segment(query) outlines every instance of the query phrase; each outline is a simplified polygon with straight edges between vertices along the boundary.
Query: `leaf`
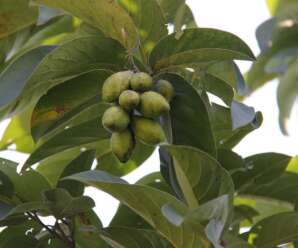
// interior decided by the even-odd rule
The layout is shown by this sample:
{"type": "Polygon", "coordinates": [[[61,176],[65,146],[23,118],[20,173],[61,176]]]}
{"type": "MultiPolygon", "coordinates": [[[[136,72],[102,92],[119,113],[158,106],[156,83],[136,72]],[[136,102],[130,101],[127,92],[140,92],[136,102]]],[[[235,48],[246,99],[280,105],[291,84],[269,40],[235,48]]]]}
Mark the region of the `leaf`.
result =
{"type": "Polygon", "coordinates": [[[29,7],[28,2],[30,0],[0,0],[0,27],[1,25],[0,34],[0,39],[21,30],[33,24],[37,21],[38,13],[38,9],[35,7],[29,7]]]}
{"type": "Polygon", "coordinates": [[[298,240],[297,230],[297,226],[298,216],[296,212],[289,212],[287,213],[283,213],[274,215],[264,219],[256,224],[250,231],[249,234],[252,238],[254,246],[255,244],[259,248],[269,248],[277,246],[283,244],[298,240]]]}
{"type": "MultiPolygon", "coordinates": [[[[199,203],[203,203],[222,195],[227,194],[232,198],[233,192],[233,183],[229,175],[220,165],[216,160],[204,152],[192,147],[182,146],[177,146],[163,145],[161,149],[164,149],[172,156],[174,165],[175,167],[176,173],[181,173],[191,188],[196,198],[199,203]],[[177,172],[177,168],[179,169],[177,172]]],[[[182,183],[184,182],[180,181],[181,188],[185,186],[182,183]]],[[[178,180],[179,182],[179,175],[177,175],[178,180]]]]}
{"type": "Polygon", "coordinates": [[[103,0],[95,0],[97,1],[88,0],[87,2],[83,2],[79,0],[67,0],[63,1],[55,0],[33,0],[34,3],[45,5],[54,8],[60,8],[83,20],[85,22],[93,26],[98,28],[103,31],[106,35],[111,37],[119,41],[126,47],[130,49],[135,48],[138,43],[138,37],[136,28],[129,14],[124,11],[117,3],[113,1],[103,0]]]}
{"type": "Polygon", "coordinates": [[[125,64],[124,48],[116,41],[111,39],[94,36],[89,36],[87,37],[78,38],[65,43],[54,51],[46,56],[34,71],[23,90],[15,111],[19,111],[31,104],[36,104],[40,97],[46,93],[51,88],[59,84],[84,73],[96,69],[121,70],[125,64]]]}
{"type": "Polygon", "coordinates": [[[213,102],[209,111],[213,132],[215,137],[216,143],[217,148],[223,148],[228,149],[232,148],[240,142],[247,134],[260,127],[262,123],[263,119],[262,114],[259,112],[256,113],[254,120],[250,123],[243,127],[239,128],[233,130],[232,124],[231,113],[230,109],[214,103],[213,102]]]}
{"type": "Polygon", "coordinates": [[[34,48],[21,56],[11,63],[0,75],[0,105],[0,109],[7,105],[13,102],[21,93],[25,86],[26,82],[31,76],[33,72],[38,65],[45,56],[56,48],[55,46],[44,46],[42,47],[34,48]]]}
{"type": "Polygon", "coordinates": [[[93,200],[89,197],[85,196],[73,197],[64,189],[57,188],[57,189],[48,190],[43,192],[43,199],[44,201],[48,206],[53,215],[58,218],[67,217],[73,216],[80,213],[88,211],[95,206],[95,204],[93,200]]]}
{"type": "Polygon", "coordinates": [[[244,161],[241,156],[231,150],[225,149],[218,149],[217,152],[217,159],[220,164],[227,170],[229,171],[233,178],[233,174],[237,172],[237,171],[241,171],[245,170],[245,165],[244,161]]]}
{"type": "Polygon", "coordinates": [[[159,78],[167,80],[174,86],[175,91],[175,95],[170,104],[171,108],[170,114],[171,130],[173,137],[172,143],[176,145],[183,145],[192,146],[204,151],[214,156],[216,156],[215,144],[208,113],[205,105],[200,96],[192,86],[179,76],[174,74],[161,74],[159,78]]]}
{"type": "Polygon", "coordinates": [[[118,248],[126,247],[133,248],[167,248],[174,247],[170,243],[160,236],[159,234],[152,230],[141,229],[122,227],[111,227],[103,229],[101,236],[111,247],[118,248]]]}
{"type": "MultiPolygon", "coordinates": [[[[60,177],[61,178],[77,173],[88,170],[90,170],[93,163],[95,159],[95,150],[89,150],[87,151],[82,153],[68,164],[63,171],[63,172],[60,177]]],[[[83,195],[84,191],[84,186],[80,183],[72,181],[60,181],[57,186],[57,187],[66,189],[71,195],[75,197],[83,195]]]]}
{"type": "Polygon", "coordinates": [[[132,185],[128,184],[123,180],[102,171],[89,171],[73,175],[67,178],[68,179],[76,180],[100,189],[112,195],[140,215],[161,234],[165,237],[176,247],[183,247],[188,248],[201,245],[202,237],[199,237],[197,231],[189,225],[184,225],[180,228],[171,225],[162,215],[161,208],[164,204],[169,203],[173,205],[177,209],[183,213],[187,212],[186,206],[169,194],[152,188],[147,186],[139,185],[132,185]]]}
{"type": "MultiPolygon", "coordinates": [[[[290,157],[283,154],[273,153],[264,153],[255,155],[245,158],[245,171],[237,173],[237,181],[236,185],[239,186],[239,191],[246,192],[245,188],[255,187],[258,185],[263,185],[272,181],[275,179],[279,178],[286,169],[291,159],[290,157]]],[[[236,179],[236,173],[234,177],[236,179]]]]}
{"type": "Polygon", "coordinates": [[[199,28],[195,29],[190,29],[183,31],[183,34],[178,38],[173,34],[170,35],[161,40],[155,47],[150,56],[150,65],[157,71],[173,66],[185,66],[189,64],[193,64],[237,59],[248,60],[253,60],[254,56],[251,51],[245,43],[237,37],[229,33],[223,31],[212,29],[199,28]]]}
{"type": "Polygon", "coordinates": [[[228,234],[224,236],[224,241],[223,241],[226,245],[227,246],[230,248],[252,248],[255,246],[252,246],[239,237],[231,235],[232,234],[228,234]]]}
{"type": "Polygon", "coordinates": [[[298,94],[298,74],[297,72],[298,62],[294,62],[288,69],[287,74],[286,74],[280,79],[280,83],[277,90],[277,100],[279,108],[279,121],[280,127],[284,134],[288,134],[288,130],[287,123],[291,113],[291,111],[297,98],[298,94]]]}
{"type": "Polygon", "coordinates": [[[119,0],[118,2],[129,14],[138,29],[138,32],[141,39],[141,48],[146,56],[148,55],[155,45],[163,36],[167,35],[167,29],[163,15],[160,7],[156,0],[129,0],[131,1],[123,0],[119,0]]]}
{"type": "Polygon", "coordinates": [[[281,11],[285,8],[286,8],[290,5],[294,3],[297,3],[297,0],[267,0],[267,4],[272,15],[275,15],[281,11]]]}
{"type": "Polygon", "coordinates": [[[36,247],[37,244],[38,246],[38,242],[33,236],[29,236],[24,234],[25,235],[16,235],[13,237],[9,237],[0,243],[2,247],[12,248],[16,247],[29,248],[36,247]]]}
{"type": "Polygon", "coordinates": [[[255,118],[256,114],[254,109],[253,107],[249,107],[246,105],[236,101],[233,101],[231,105],[231,113],[233,130],[243,127],[253,122],[255,118]]]}
{"type": "Polygon", "coordinates": [[[265,52],[271,45],[273,36],[273,32],[276,24],[276,19],[274,18],[270,18],[257,27],[256,34],[256,36],[261,52],[265,52]]]}

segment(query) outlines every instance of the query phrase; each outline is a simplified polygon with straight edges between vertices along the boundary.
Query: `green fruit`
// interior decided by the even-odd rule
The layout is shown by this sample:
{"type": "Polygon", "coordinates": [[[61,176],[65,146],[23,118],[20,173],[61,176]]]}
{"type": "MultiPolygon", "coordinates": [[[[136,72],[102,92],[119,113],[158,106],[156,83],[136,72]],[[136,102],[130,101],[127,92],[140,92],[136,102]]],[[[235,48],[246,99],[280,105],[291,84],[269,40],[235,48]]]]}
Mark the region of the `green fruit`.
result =
{"type": "Polygon", "coordinates": [[[127,110],[131,110],[137,107],[138,106],[140,101],[140,97],[138,93],[132,90],[126,90],[122,92],[119,98],[119,105],[123,108],[127,110]]]}
{"type": "Polygon", "coordinates": [[[163,80],[159,80],[156,85],[156,91],[166,98],[168,102],[171,101],[171,100],[174,95],[174,89],[172,85],[169,81],[163,80]]]}
{"type": "Polygon", "coordinates": [[[122,132],[116,132],[112,134],[110,142],[111,142],[111,149],[112,151],[119,160],[121,162],[127,162],[131,156],[134,146],[134,142],[133,137],[130,131],[128,130],[126,130],[122,132]]]}
{"type": "Polygon", "coordinates": [[[161,95],[160,94],[153,91],[147,91],[141,95],[140,109],[140,113],[144,116],[149,118],[153,118],[157,117],[166,112],[170,110],[170,106],[166,99],[161,95]]]}
{"type": "Polygon", "coordinates": [[[140,91],[146,91],[151,89],[153,85],[153,81],[152,77],[148,74],[143,72],[140,72],[136,73],[132,76],[130,81],[130,85],[133,90],[140,91]]]}
{"type": "Polygon", "coordinates": [[[114,74],[107,78],[103,85],[102,90],[102,100],[106,102],[114,102],[118,101],[118,98],[123,91],[129,88],[130,79],[133,74],[133,72],[129,71],[124,71],[122,72],[118,72],[114,74]]]}
{"type": "Polygon", "coordinates": [[[118,106],[114,106],[109,108],[104,112],[102,119],[102,123],[105,129],[106,129],[111,132],[120,132],[126,129],[130,121],[130,119],[128,113],[120,107],[118,106]]]}
{"type": "Polygon", "coordinates": [[[159,123],[150,119],[145,118],[141,117],[134,117],[133,119],[132,126],[134,131],[135,137],[141,141],[142,142],[149,145],[156,145],[161,142],[165,141],[165,135],[163,130],[159,123]]]}

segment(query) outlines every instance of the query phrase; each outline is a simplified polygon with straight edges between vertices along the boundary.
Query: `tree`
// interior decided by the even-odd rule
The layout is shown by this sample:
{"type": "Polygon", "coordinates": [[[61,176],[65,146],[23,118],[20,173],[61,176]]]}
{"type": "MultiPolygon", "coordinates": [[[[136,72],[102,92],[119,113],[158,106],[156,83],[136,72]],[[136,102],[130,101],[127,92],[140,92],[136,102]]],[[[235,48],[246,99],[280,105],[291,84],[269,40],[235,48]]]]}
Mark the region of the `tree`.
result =
{"type": "Polygon", "coordinates": [[[258,57],[257,62],[253,64],[247,76],[247,94],[251,93],[255,90],[273,79],[278,78],[279,84],[277,92],[277,98],[279,109],[279,122],[281,130],[284,134],[288,134],[287,126],[287,122],[291,115],[291,111],[297,98],[298,93],[297,72],[297,61],[298,55],[297,44],[298,30],[297,25],[298,1],[294,0],[279,1],[267,0],[268,6],[273,16],[273,17],[267,20],[258,27],[256,34],[261,52],[258,57]]]}
{"type": "Polygon", "coordinates": [[[1,63],[0,86],[0,119],[12,118],[0,143],[2,150],[15,148],[30,155],[27,161],[20,165],[10,160],[0,159],[0,224],[3,228],[0,237],[1,247],[118,247],[174,247],[178,248],[209,247],[275,247],[279,245],[294,242],[298,239],[296,203],[297,199],[297,159],[279,153],[265,153],[243,158],[231,150],[246,136],[262,124],[262,114],[235,100],[234,94],[243,94],[245,82],[234,60],[255,60],[254,55],[246,44],[235,35],[219,30],[197,27],[190,9],[183,0],[117,0],[33,0],[30,6],[26,0],[0,0],[0,41],[1,63]],[[85,186],[93,186],[117,198],[121,204],[109,227],[103,227],[99,218],[92,209],[95,204],[92,198],[83,194],[85,186]],[[156,148],[160,151],[160,171],[146,176],[133,185],[120,178],[140,166],[156,148]],[[222,99],[222,104],[216,104],[210,100],[210,93],[222,99]],[[44,220],[43,216],[51,216],[55,222],[50,223],[44,220]]]}

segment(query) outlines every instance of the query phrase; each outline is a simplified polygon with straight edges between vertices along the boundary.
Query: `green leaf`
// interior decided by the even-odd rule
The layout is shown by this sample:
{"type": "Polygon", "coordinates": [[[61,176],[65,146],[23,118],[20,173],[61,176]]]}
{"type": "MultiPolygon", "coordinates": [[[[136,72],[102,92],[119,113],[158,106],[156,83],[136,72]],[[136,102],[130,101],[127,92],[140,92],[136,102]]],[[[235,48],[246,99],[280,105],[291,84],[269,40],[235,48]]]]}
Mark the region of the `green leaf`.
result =
{"type": "Polygon", "coordinates": [[[216,146],[219,148],[223,148],[228,149],[232,148],[236,145],[248,134],[261,126],[263,119],[261,112],[257,112],[255,117],[253,121],[245,126],[240,128],[234,129],[232,125],[231,110],[230,109],[214,103],[213,102],[210,109],[209,107],[209,111],[212,127],[216,142],[216,146]]]}
{"type": "Polygon", "coordinates": [[[33,24],[37,21],[38,13],[38,9],[35,7],[28,7],[29,0],[0,0],[0,27],[1,25],[0,34],[0,39],[21,30],[33,24]]]}
{"type": "Polygon", "coordinates": [[[173,246],[156,232],[152,230],[141,229],[122,227],[111,227],[103,229],[101,236],[111,247],[116,248],[128,247],[131,248],[169,248],[173,246]]]}
{"type": "Polygon", "coordinates": [[[138,43],[138,36],[136,28],[130,16],[114,1],[100,0],[83,2],[79,0],[67,0],[63,1],[55,0],[33,0],[34,3],[40,4],[55,8],[59,8],[64,10],[81,19],[85,22],[103,31],[106,35],[111,37],[121,42],[127,48],[131,49],[136,47],[138,43]]]}
{"type": "MultiPolygon", "coordinates": [[[[68,164],[65,168],[63,172],[60,177],[61,178],[77,173],[88,170],[90,170],[94,160],[95,160],[95,150],[90,150],[82,153],[68,164]]],[[[57,186],[57,187],[66,189],[72,196],[79,196],[83,195],[84,191],[84,186],[80,183],[72,181],[60,181],[57,186]]]]}
{"type": "Polygon", "coordinates": [[[174,25],[174,30],[176,31],[180,31],[182,27],[190,28],[195,27],[197,26],[192,12],[188,5],[185,2],[185,0],[157,0],[161,7],[164,15],[166,19],[167,23],[174,25]]]}
{"type": "Polygon", "coordinates": [[[273,153],[264,153],[255,155],[245,158],[245,170],[240,172],[234,175],[235,180],[237,178],[236,184],[239,188],[237,189],[242,192],[246,192],[245,188],[248,188],[248,192],[251,187],[254,188],[258,185],[263,185],[271,182],[275,179],[279,178],[286,169],[291,159],[292,158],[283,154],[273,153]]]}
{"type": "MultiPolygon", "coordinates": [[[[194,195],[199,203],[207,202],[209,200],[222,195],[227,194],[232,197],[234,188],[232,180],[229,175],[228,172],[223,169],[217,161],[206,153],[197,149],[192,147],[180,146],[175,146],[163,145],[162,148],[169,152],[172,157],[176,172],[182,174],[185,180],[187,180],[188,185],[193,191],[194,195]],[[177,172],[177,168],[180,170],[177,172]]],[[[186,183],[181,181],[180,182],[181,188],[184,186],[181,183],[186,183]]],[[[179,182],[179,174],[177,176],[179,182]]]]}
{"type": "Polygon", "coordinates": [[[288,213],[283,213],[271,216],[259,222],[250,230],[249,234],[252,240],[254,245],[255,245],[259,248],[271,248],[283,244],[291,242],[298,240],[298,234],[297,236],[298,230],[297,231],[298,223],[298,214],[295,212],[290,212],[288,213]]]}
{"type": "Polygon", "coordinates": [[[167,203],[171,204],[179,211],[185,214],[187,210],[186,206],[169,194],[147,186],[139,185],[132,185],[128,184],[123,180],[102,171],[88,171],[71,176],[66,179],[76,180],[100,189],[112,195],[140,215],[161,234],[165,237],[176,247],[181,247],[190,248],[196,246],[202,245],[202,241],[203,237],[199,236],[197,231],[189,225],[184,225],[180,228],[174,226],[164,218],[161,212],[161,207],[167,203]]]}
{"type": "Polygon", "coordinates": [[[249,60],[253,60],[254,56],[248,46],[240,39],[238,37],[223,31],[212,29],[199,28],[197,29],[190,29],[183,31],[183,34],[179,38],[174,34],[167,36],[159,42],[150,55],[150,64],[156,71],[173,66],[186,66],[190,64],[194,64],[211,62],[236,59],[249,60]]]}
{"type": "Polygon", "coordinates": [[[129,14],[133,20],[138,30],[139,35],[141,39],[141,49],[147,57],[148,54],[159,40],[168,33],[164,18],[160,7],[156,0],[129,0],[131,1],[123,0],[119,0],[118,2],[129,14]]]}
{"type": "Polygon", "coordinates": [[[272,15],[275,15],[280,12],[284,9],[288,7],[292,4],[297,3],[297,0],[267,0],[267,4],[270,11],[272,15]]]}
{"type": "Polygon", "coordinates": [[[228,234],[226,235],[225,235],[223,240],[224,244],[230,248],[252,248],[255,247],[249,244],[244,240],[239,237],[231,235],[232,234],[228,234]]]}
{"type": "MultiPolygon", "coordinates": [[[[64,44],[46,56],[34,71],[29,80],[28,79],[17,104],[16,111],[19,111],[31,104],[36,104],[40,97],[46,93],[51,88],[59,84],[84,73],[96,69],[121,70],[124,66],[126,61],[124,53],[125,53],[124,48],[116,41],[111,39],[93,36],[74,39],[64,44]]],[[[13,73],[18,74],[18,70],[13,73]]]]}
{"type": "Polygon", "coordinates": [[[171,105],[170,118],[172,136],[172,143],[176,145],[183,145],[192,146],[204,151],[214,156],[216,156],[215,144],[208,113],[205,105],[200,96],[194,88],[182,78],[180,76],[173,74],[161,74],[158,78],[168,80],[174,87],[175,91],[175,95],[170,104],[171,105]]]}
{"type": "Polygon", "coordinates": [[[38,242],[33,236],[29,236],[24,234],[25,235],[15,235],[12,237],[8,237],[6,240],[4,236],[2,241],[1,239],[0,243],[1,247],[9,248],[20,247],[24,248],[28,248],[37,247],[35,246],[39,243],[38,242]]]}
{"type": "Polygon", "coordinates": [[[58,189],[49,190],[43,192],[43,199],[44,201],[48,206],[53,215],[58,218],[67,217],[73,216],[80,213],[88,211],[95,206],[95,205],[94,201],[89,197],[85,196],[76,197],[72,197],[65,189],[56,188],[58,189]]]}
{"type": "Polygon", "coordinates": [[[0,100],[0,109],[9,104],[13,102],[21,93],[25,86],[26,82],[31,76],[33,72],[43,58],[55,48],[55,46],[42,46],[44,47],[39,47],[31,50],[21,56],[11,63],[0,75],[0,100]]]}
{"type": "Polygon", "coordinates": [[[290,66],[286,74],[280,78],[280,82],[277,91],[277,98],[279,109],[279,121],[281,129],[285,135],[286,134],[288,133],[288,129],[287,124],[289,118],[293,107],[298,95],[298,75],[297,73],[298,63],[297,61],[291,65],[290,66]]]}

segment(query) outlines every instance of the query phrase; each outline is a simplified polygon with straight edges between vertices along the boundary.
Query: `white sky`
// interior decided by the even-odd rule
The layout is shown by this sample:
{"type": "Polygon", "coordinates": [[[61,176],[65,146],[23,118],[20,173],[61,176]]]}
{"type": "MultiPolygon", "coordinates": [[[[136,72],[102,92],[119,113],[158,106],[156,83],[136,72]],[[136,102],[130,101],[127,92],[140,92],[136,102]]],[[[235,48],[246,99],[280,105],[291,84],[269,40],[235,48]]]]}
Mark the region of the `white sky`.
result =
{"type": "MultiPolygon", "coordinates": [[[[269,17],[269,14],[266,7],[265,0],[191,0],[187,0],[194,13],[197,21],[200,27],[205,27],[216,28],[231,32],[239,36],[251,47],[256,55],[259,51],[255,37],[255,30],[257,26],[269,17]]],[[[279,152],[291,155],[298,155],[298,133],[296,129],[298,121],[298,108],[294,109],[293,120],[290,124],[290,128],[291,136],[286,137],[281,134],[278,125],[278,111],[276,101],[276,92],[277,82],[272,82],[259,90],[246,100],[245,103],[263,112],[264,122],[261,128],[246,137],[241,144],[236,147],[234,150],[243,156],[247,156],[252,154],[266,152],[279,152]]],[[[89,188],[87,191],[96,201],[97,205],[95,210],[100,215],[102,220],[105,225],[109,223],[109,221],[115,212],[117,207],[117,201],[111,197],[97,190],[89,188]]],[[[151,158],[135,171],[124,178],[130,182],[134,182],[139,178],[148,173],[159,170],[159,165],[158,156],[155,152],[151,158]]],[[[24,160],[27,156],[10,152],[0,152],[0,156],[20,162],[24,160]]],[[[249,68],[249,63],[239,63],[243,72],[249,68]]],[[[0,125],[0,136],[3,131],[5,125],[0,125]]]]}

